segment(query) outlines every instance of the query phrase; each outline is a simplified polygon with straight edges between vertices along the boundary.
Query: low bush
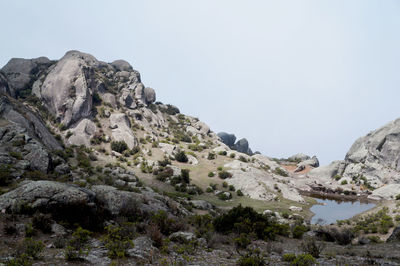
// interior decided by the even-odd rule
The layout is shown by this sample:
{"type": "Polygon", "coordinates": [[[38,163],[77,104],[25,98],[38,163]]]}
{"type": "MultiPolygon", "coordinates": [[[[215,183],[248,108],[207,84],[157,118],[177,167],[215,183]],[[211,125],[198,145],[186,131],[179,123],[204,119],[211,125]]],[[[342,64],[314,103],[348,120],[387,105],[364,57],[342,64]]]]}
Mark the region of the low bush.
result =
{"type": "Polygon", "coordinates": [[[326,246],[322,243],[318,243],[314,240],[316,239],[308,239],[304,241],[303,242],[301,245],[302,250],[310,255],[315,258],[319,258],[321,253],[325,247],[326,246]]]}
{"type": "Polygon", "coordinates": [[[288,176],[287,172],[280,168],[281,167],[276,167],[274,171],[272,172],[274,173],[281,176],[286,177],[288,176]]]}
{"type": "Polygon", "coordinates": [[[128,146],[125,141],[112,141],[111,144],[111,149],[117,152],[121,153],[129,148],[128,147],[128,146]]]}
{"type": "Polygon", "coordinates": [[[184,151],[180,150],[182,151],[178,151],[175,155],[175,160],[179,162],[186,163],[188,162],[188,158],[184,151]]]}
{"type": "Polygon", "coordinates": [[[33,227],[37,229],[42,231],[44,233],[51,233],[52,229],[51,228],[52,223],[51,216],[46,214],[38,213],[37,213],[33,216],[32,221],[32,223],[33,227]]]}
{"type": "Polygon", "coordinates": [[[127,251],[129,248],[133,248],[133,243],[131,239],[129,238],[133,237],[133,235],[127,234],[126,230],[123,230],[123,228],[116,226],[110,225],[105,228],[105,229],[107,233],[106,234],[103,238],[102,240],[108,250],[107,254],[110,259],[123,258],[127,257],[127,251]]]}
{"type": "Polygon", "coordinates": [[[215,176],[214,172],[209,172],[208,175],[208,177],[214,177],[215,176]]]}
{"type": "Polygon", "coordinates": [[[293,237],[293,238],[297,238],[298,239],[302,238],[303,234],[308,231],[308,228],[306,226],[302,225],[297,225],[295,226],[294,227],[292,231],[293,237]]]}
{"type": "Polygon", "coordinates": [[[214,160],[216,158],[216,154],[212,152],[209,152],[207,158],[209,160],[214,160]]]}
{"type": "Polygon", "coordinates": [[[236,192],[238,197],[239,195],[240,197],[245,195],[243,193],[241,190],[237,190],[236,192]]]}
{"type": "Polygon", "coordinates": [[[302,254],[300,255],[299,255],[292,261],[290,265],[295,266],[311,266],[316,264],[316,259],[310,254],[302,254]]]}
{"type": "Polygon", "coordinates": [[[223,170],[224,171],[220,171],[218,174],[219,178],[224,179],[233,177],[232,176],[232,174],[227,171],[223,170]]]}
{"type": "Polygon", "coordinates": [[[241,256],[238,261],[238,265],[243,266],[261,266],[266,265],[264,258],[261,255],[259,251],[250,251],[244,255],[241,256]]]}

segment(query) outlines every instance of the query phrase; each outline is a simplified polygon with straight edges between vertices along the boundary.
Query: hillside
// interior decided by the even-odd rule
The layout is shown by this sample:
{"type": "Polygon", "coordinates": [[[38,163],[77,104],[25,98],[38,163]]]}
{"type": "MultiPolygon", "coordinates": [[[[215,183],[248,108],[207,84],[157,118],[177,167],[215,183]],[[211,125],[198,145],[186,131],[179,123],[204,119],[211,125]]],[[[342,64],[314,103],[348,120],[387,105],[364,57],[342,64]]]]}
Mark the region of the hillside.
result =
{"type": "MultiPolygon", "coordinates": [[[[393,220],[397,211],[396,197],[399,193],[397,182],[399,153],[396,121],[356,141],[344,160],[320,168],[317,157],[299,154],[286,159],[276,159],[252,151],[246,139],[237,140],[234,135],[222,132],[217,134],[203,121],[181,113],[178,107],[158,101],[155,90],[144,85],[138,72],[128,62],[121,60],[105,63],[88,54],[77,51],[68,51],[60,60],[50,60],[44,57],[33,59],[12,58],[0,71],[0,196],[1,224],[3,229],[0,260],[13,266],[42,262],[46,265],[77,263],[108,265],[112,263],[127,265],[148,264],[233,264],[247,259],[268,261],[276,265],[285,263],[283,253],[299,253],[302,235],[307,232],[314,244],[328,235],[339,244],[357,243],[367,232],[349,232],[356,220],[347,222],[343,232],[336,227],[318,227],[308,223],[312,214],[309,209],[316,201],[310,195],[336,196],[345,199],[373,198],[389,209],[376,218],[393,221],[381,234],[383,240],[398,237],[393,220]],[[267,251],[269,242],[278,239],[288,246],[267,251]],[[47,252],[41,257],[26,252],[34,246],[47,252]],[[252,246],[260,248],[258,252],[252,246]]],[[[348,257],[340,245],[330,243],[330,248],[344,253],[330,263],[355,263],[360,257],[348,257]]],[[[319,263],[326,263],[330,260],[326,254],[319,258],[319,263]]],[[[361,247],[357,252],[364,252],[367,248],[361,247]]],[[[380,213],[377,208],[370,213],[380,213]]]]}

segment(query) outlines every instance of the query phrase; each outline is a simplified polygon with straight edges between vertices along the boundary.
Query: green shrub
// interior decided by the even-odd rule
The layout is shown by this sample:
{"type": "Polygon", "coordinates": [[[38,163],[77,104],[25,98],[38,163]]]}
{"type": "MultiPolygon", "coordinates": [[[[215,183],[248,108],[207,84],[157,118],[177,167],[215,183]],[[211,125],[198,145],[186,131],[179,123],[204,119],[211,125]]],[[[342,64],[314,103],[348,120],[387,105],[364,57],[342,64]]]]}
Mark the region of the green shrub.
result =
{"type": "Polygon", "coordinates": [[[208,177],[214,177],[215,176],[214,172],[209,172],[208,175],[208,177]]]}
{"type": "Polygon", "coordinates": [[[32,223],[33,227],[39,230],[40,230],[44,233],[51,233],[52,229],[51,230],[52,221],[50,217],[50,215],[46,215],[41,213],[37,213],[33,216],[32,223]]]}
{"type": "Polygon", "coordinates": [[[286,253],[288,254],[284,254],[282,257],[283,261],[287,262],[291,262],[295,260],[296,259],[296,255],[292,253],[286,253]]]}
{"type": "Polygon", "coordinates": [[[112,141],[111,144],[111,149],[117,152],[121,153],[129,148],[128,147],[128,146],[125,141],[112,141]]]}
{"type": "Polygon", "coordinates": [[[10,151],[9,154],[11,156],[18,160],[22,160],[23,157],[21,153],[19,152],[14,151],[10,151]]]}
{"type": "Polygon", "coordinates": [[[9,185],[12,181],[11,173],[10,168],[10,166],[6,165],[1,165],[0,168],[0,186],[5,186],[9,185]]]}
{"type": "Polygon", "coordinates": [[[224,179],[233,177],[232,176],[232,174],[224,170],[218,173],[219,178],[224,179]]]}
{"type": "Polygon", "coordinates": [[[235,191],[235,189],[234,185],[229,185],[229,190],[231,191],[235,191]]]}
{"type": "Polygon", "coordinates": [[[343,177],[340,175],[335,175],[333,178],[337,181],[338,181],[343,177]]]}
{"type": "Polygon", "coordinates": [[[238,249],[243,249],[247,248],[247,247],[251,242],[251,241],[247,234],[242,233],[240,236],[234,239],[235,247],[238,249]]]}
{"type": "Polygon", "coordinates": [[[289,175],[285,172],[287,171],[285,171],[279,167],[276,167],[274,171],[272,172],[274,173],[281,176],[286,177],[289,175]]]}
{"type": "Polygon", "coordinates": [[[229,158],[233,158],[231,159],[235,158],[235,154],[233,153],[232,152],[229,156],[231,157],[229,158]]]}
{"type": "Polygon", "coordinates": [[[183,150],[179,151],[175,154],[175,160],[179,162],[186,163],[188,162],[188,158],[183,150]]]}
{"type": "Polygon", "coordinates": [[[248,162],[246,158],[245,157],[241,155],[239,158],[240,161],[248,163],[246,162],[248,162]]]}
{"type": "Polygon", "coordinates": [[[224,181],[222,184],[223,188],[227,188],[228,187],[228,183],[224,181]]]}
{"type": "Polygon", "coordinates": [[[33,228],[31,223],[27,223],[26,225],[25,223],[25,237],[32,237],[37,234],[36,233],[36,232],[34,228],[33,228]]]}
{"type": "Polygon", "coordinates": [[[400,200],[400,194],[396,195],[395,199],[398,200],[400,200]]]}
{"type": "Polygon", "coordinates": [[[293,235],[293,237],[298,239],[302,238],[303,234],[308,231],[308,228],[306,226],[302,225],[298,225],[294,226],[292,233],[293,235]]]}
{"type": "Polygon", "coordinates": [[[89,231],[80,227],[78,227],[74,233],[72,235],[72,239],[70,239],[64,253],[65,259],[68,261],[73,261],[82,260],[82,256],[86,254],[89,247],[87,245],[89,238],[92,233],[89,231]]]}
{"type": "Polygon", "coordinates": [[[302,254],[300,255],[299,255],[292,261],[290,265],[295,266],[311,266],[317,263],[314,257],[310,254],[302,254]]]}
{"type": "Polygon", "coordinates": [[[127,234],[125,230],[123,230],[123,228],[116,226],[110,225],[105,228],[107,232],[107,233],[103,238],[102,240],[108,250],[107,256],[112,259],[121,258],[125,258],[127,255],[127,251],[129,248],[133,248],[133,243],[130,238],[132,235],[127,234]]]}
{"type": "Polygon", "coordinates": [[[239,257],[238,264],[241,266],[261,266],[265,265],[265,262],[263,258],[258,251],[251,251],[239,257]]]}
{"type": "Polygon", "coordinates": [[[239,195],[240,197],[245,195],[243,193],[241,190],[237,190],[236,192],[238,197],[239,195]]]}
{"type": "Polygon", "coordinates": [[[214,160],[216,158],[216,154],[212,152],[209,152],[208,155],[207,159],[210,160],[214,160]]]}
{"type": "Polygon", "coordinates": [[[226,156],[227,154],[227,152],[225,151],[221,151],[217,154],[219,155],[226,156]]]}
{"type": "Polygon", "coordinates": [[[348,184],[347,180],[343,180],[342,182],[341,180],[341,185],[345,185],[348,184]]]}
{"type": "Polygon", "coordinates": [[[311,256],[315,258],[319,258],[320,256],[320,254],[325,247],[326,246],[322,243],[318,243],[314,240],[316,239],[307,239],[307,240],[302,242],[301,247],[303,251],[311,255],[311,256]]]}
{"type": "Polygon", "coordinates": [[[223,201],[231,199],[232,197],[231,193],[229,193],[229,197],[226,193],[223,192],[218,194],[218,198],[221,200],[225,200],[223,201]]]}

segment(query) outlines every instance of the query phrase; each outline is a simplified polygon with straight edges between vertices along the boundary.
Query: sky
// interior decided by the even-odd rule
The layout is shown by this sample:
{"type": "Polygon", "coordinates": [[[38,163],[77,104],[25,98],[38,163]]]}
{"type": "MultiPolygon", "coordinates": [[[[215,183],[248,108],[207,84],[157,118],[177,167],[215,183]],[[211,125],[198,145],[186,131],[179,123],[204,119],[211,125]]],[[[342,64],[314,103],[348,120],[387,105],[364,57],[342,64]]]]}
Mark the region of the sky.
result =
{"type": "Polygon", "coordinates": [[[208,124],[214,132],[223,131],[236,134],[237,138],[247,138],[252,149],[272,157],[286,157],[300,152],[317,156],[322,165],[343,158],[356,139],[400,116],[400,0],[279,0],[274,1],[260,0],[237,1],[233,0],[132,0],[128,1],[76,0],[61,1],[1,0],[0,5],[0,22],[3,26],[0,41],[0,65],[4,66],[11,57],[30,58],[44,56],[58,60],[69,50],[78,50],[92,54],[99,60],[109,62],[123,58],[140,72],[144,84],[155,89],[158,101],[175,105],[184,113],[198,118],[208,124]]]}

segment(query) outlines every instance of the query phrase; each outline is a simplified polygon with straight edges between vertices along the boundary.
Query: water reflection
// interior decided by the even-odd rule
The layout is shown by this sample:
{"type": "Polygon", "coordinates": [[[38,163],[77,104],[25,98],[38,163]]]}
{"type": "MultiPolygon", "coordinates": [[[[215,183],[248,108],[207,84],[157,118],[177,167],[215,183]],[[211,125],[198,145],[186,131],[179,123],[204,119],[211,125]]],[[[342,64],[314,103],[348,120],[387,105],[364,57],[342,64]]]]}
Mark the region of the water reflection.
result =
{"type": "Polygon", "coordinates": [[[334,223],[338,220],[348,219],[356,215],[372,208],[376,205],[375,204],[366,202],[352,201],[340,201],[329,199],[323,199],[315,198],[319,204],[313,205],[310,209],[315,215],[312,217],[311,222],[313,224],[329,224],[334,223]]]}

